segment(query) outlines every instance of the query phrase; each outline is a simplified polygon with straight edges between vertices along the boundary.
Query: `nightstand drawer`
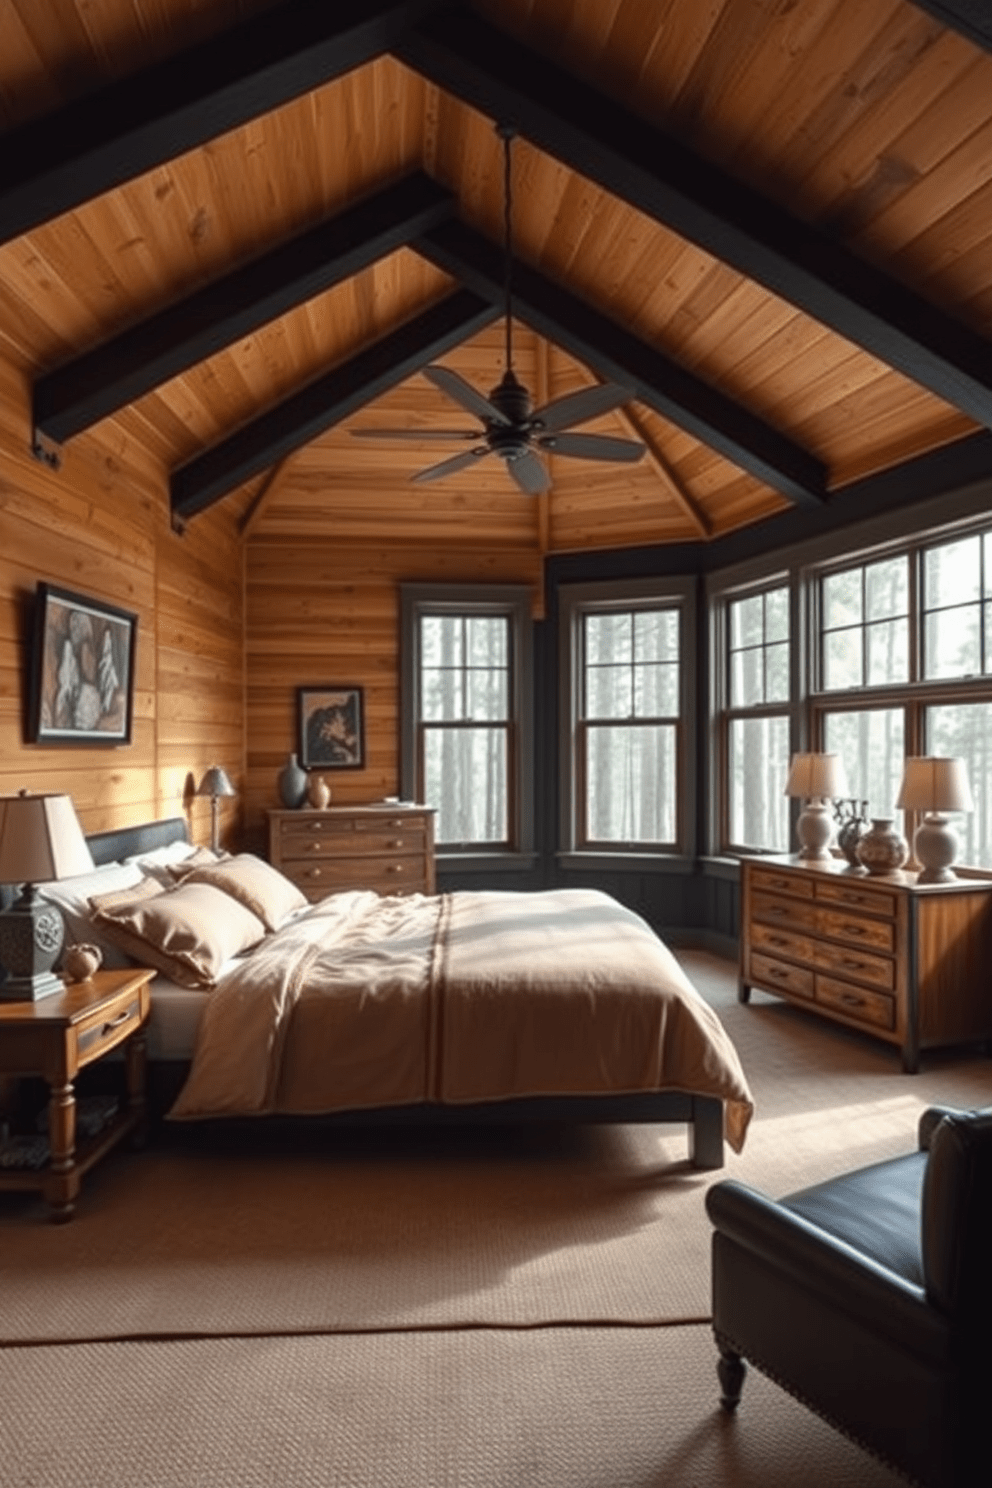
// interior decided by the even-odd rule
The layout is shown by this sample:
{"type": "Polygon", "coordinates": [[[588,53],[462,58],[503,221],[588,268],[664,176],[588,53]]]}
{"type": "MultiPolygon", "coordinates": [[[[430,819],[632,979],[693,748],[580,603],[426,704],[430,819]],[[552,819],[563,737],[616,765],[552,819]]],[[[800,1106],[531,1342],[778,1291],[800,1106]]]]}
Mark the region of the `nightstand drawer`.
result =
{"type": "Polygon", "coordinates": [[[846,982],[819,975],[816,980],[816,1001],[862,1023],[891,1031],[895,1026],[895,1003],[892,997],[851,986],[846,982]]]}
{"type": "Polygon", "coordinates": [[[140,1026],[142,1019],[142,1006],[140,997],[136,994],[126,1005],[110,1014],[93,1019],[79,1026],[77,1033],[77,1053],[80,1066],[88,1064],[128,1038],[140,1026]]]}
{"type": "Polygon", "coordinates": [[[756,982],[768,984],[771,988],[812,1000],[814,996],[814,975],[812,971],[782,962],[761,954],[752,954],[750,961],[750,974],[756,982]]]}

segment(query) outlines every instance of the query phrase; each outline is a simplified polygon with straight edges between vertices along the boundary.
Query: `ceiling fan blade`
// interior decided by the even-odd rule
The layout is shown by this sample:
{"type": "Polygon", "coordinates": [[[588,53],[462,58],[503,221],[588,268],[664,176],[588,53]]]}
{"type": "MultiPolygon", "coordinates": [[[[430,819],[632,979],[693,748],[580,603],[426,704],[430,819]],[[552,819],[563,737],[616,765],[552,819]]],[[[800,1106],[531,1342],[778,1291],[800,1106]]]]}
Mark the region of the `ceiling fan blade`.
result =
{"type": "Polygon", "coordinates": [[[540,435],[537,441],[540,447],[552,453],[572,457],[617,462],[635,462],[645,454],[645,446],[638,442],[614,437],[580,433],[564,432],[559,434],[540,435]]]}
{"type": "Polygon", "coordinates": [[[551,484],[545,467],[533,452],[529,451],[506,461],[509,472],[523,492],[528,495],[539,495],[549,490],[551,484]]]}
{"type": "Polygon", "coordinates": [[[506,425],[510,422],[500,409],[457,373],[441,365],[431,364],[423,369],[425,376],[462,407],[484,422],[506,425]]]}
{"type": "Polygon", "coordinates": [[[607,412],[630,400],[633,395],[630,391],[613,384],[596,384],[563,396],[536,410],[532,416],[533,421],[549,431],[559,430],[580,423],[607,412]]]}
{"type": "Polygon", "coordinates": [[[411,428],[405,430],[364,427],[350,429],[349,432],[353,437],[390,440],[413,440],[478,441],[481,431],[411,428]]]}
{"type": "Polygon", "coordinates": [[[491,452],[487,446],[482,445],[427,468],[413,475],[410,479],[415,483],[427,483],[440,479],[472,465],[491,452]]]}

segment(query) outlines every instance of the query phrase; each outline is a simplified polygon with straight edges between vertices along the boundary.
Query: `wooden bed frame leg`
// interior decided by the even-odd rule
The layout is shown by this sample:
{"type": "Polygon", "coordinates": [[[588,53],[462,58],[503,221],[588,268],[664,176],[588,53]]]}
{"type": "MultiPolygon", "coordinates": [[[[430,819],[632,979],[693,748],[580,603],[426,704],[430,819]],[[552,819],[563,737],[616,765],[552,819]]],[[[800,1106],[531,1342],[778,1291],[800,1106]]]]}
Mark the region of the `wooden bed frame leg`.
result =
{"type": "Polygon", "coordinates": [[[693,1112],[688,1131],[690,1161],[696,1169],[716,1169],[724,1167],[723,1128],[723,1102],[713,1097],[695,1096],[693,1100],[693,1112]]]}

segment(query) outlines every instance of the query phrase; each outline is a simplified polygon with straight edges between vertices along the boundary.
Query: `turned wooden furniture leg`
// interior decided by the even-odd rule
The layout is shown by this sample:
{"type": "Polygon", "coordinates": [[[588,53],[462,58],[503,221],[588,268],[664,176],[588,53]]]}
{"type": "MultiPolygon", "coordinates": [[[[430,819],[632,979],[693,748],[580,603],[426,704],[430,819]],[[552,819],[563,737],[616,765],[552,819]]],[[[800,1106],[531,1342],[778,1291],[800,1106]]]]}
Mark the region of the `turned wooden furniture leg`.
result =
{"type": "Polygon", "coordinates": [[[146,1039],[142,1029],[128,1041],[125,1052],[126,1078],[129,1111],[135,1120],[130,1141],[133,1148],[140,1148],[145,1144],[147,1137],[146,1064],[146,1039]]]}
{"type": "Polygon", "coordinates": [[[59,1085],[52,1084],[49,1102],[49,1137],[51,1153],[51,1163],[45,1187],[45,1196],[52,1209],[51,1217],[54,1222],[65,1222],[71,1219],[74,1212],[75,1200],[80,1190],[80,1174],[75,1162],[75,1142],[76,1106],[73,1081],[67,1081],[59,1085]]]}
{"type": "Polygon", "coordinates": [[[735,1410],[739,1402],[746,1373],[746,1366],[741,1355],[726,1344],[719,1344],[720,1356],[717,1363],[717,1371],[721,1389],[721,1404],[726,1411],[731,1412],[735,1410]]]}

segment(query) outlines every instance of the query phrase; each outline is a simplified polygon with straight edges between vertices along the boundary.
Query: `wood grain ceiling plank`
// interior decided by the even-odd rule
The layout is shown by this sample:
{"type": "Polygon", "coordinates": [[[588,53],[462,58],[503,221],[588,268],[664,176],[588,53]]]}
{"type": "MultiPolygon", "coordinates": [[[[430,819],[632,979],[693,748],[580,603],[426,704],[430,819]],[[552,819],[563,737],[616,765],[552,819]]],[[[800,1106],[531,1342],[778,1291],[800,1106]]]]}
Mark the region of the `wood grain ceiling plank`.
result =
{"type": "Polygon", "coordinates": [[[493,318],[493,306],[479,297],[463,289],[327,373],[175,471],[170,482],[173,516],[181,522],[213,503],[237,485],[355,411],[379,391],[398,382],[493,318]]]}
{"type": "Polygon", "coordinates": [[[446,10],[441,21],[429,21],[408,32],[393,48],[403,60],[461,96],[469,96],[494,115],[511,114],[527,137],[653,215],[676,224],[683,234],[957,405],[974,418],[992,423],[992,376],[985,344],[898,284],[851,255],[769,201],[759,201],[733,179],[641,125],[622,108],[535,56],[529,55],[469,14],[446,10]]]}
{"type": "MultiPolygon", "coordinates": [[[[189,296],[38,381],[35,391],[35,428],[47,438],[59,442],[212,354],[338,284],[450,212],[451,199],[420,174],[402,181],[189,296]]],[[[303,319],[295,319],[293,333],[306,356],[312,354],[312,337],[303,319]]]]}
{"type": "Polygon", "coordinates": [[[387,50],[398,32],[434,7],[433,0],[342,0],[330,10],[309,4],[307,0],[285,0],[279,11],[279,26],[264,14],[194,48],[128,76],[8,135],[0,169],[0,241],[8,240],[113,187],[342,75],[387,50]]]}
{"type": "Polygon", "coordinates": [[[646,453],[645,458],[653,470],[667,496],[671,498],[699,537],[709,537],[711,530],[708,519],[674,469],[669,465],[646,423],[632,407],[621,407],[618,411],[620,419],[634,438],[640,440],[645,446],[646,453]]]}

